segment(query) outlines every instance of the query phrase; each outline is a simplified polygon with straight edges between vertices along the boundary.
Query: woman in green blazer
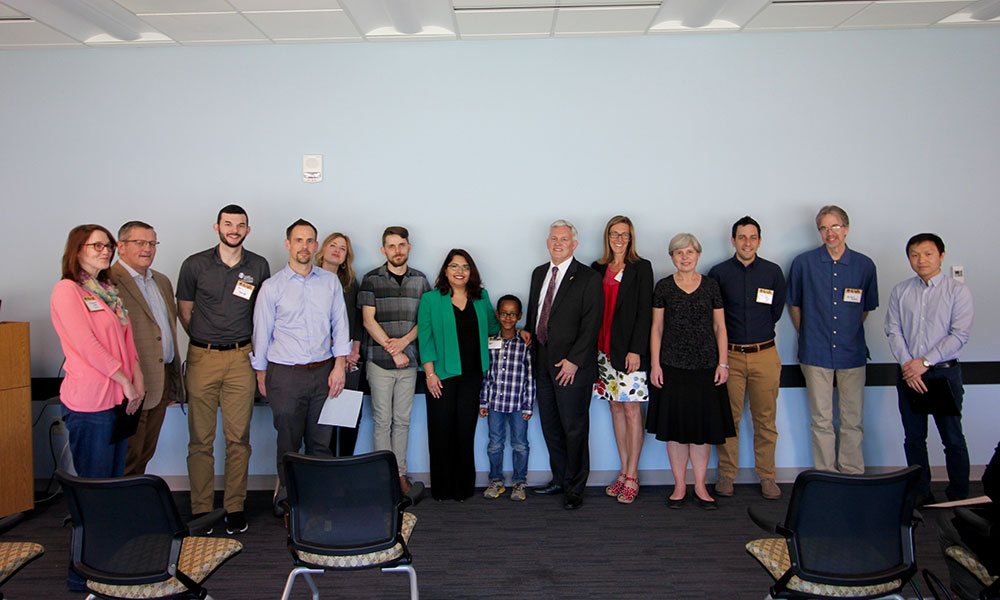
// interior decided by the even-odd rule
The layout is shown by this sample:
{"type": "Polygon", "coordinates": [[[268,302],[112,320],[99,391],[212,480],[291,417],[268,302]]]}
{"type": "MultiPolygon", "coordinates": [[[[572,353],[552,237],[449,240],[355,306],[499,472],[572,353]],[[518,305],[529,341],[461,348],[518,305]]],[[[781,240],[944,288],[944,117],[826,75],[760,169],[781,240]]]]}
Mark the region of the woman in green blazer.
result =
{"type": "Polygon", "coordinates": [[[488,337],[499,332],[499,323],[492,308],[487,291],[482,288],[480,275],[471,256],[464,249],[451,249],[442,265],[433,289],[421,297],[417,320],[420,359],[426,374],[427,386],[427,417],[432,497],[436,500],[454,499],[460,502],[473,495],[475,484],[474,438],[478,415],[480,390],[483,376],[489,366],[488,337]]]}

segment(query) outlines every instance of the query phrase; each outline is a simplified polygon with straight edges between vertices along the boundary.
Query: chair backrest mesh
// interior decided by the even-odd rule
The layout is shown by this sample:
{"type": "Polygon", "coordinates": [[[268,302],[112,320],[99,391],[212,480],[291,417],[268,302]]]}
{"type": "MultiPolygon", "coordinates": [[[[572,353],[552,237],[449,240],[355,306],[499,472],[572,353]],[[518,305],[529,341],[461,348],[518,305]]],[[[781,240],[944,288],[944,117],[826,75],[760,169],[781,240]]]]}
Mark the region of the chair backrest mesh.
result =
{"type": "Polygon", "coordinates": [[[333,553],[355,554],[357,548],[391,547],[395,542],[400,497],[398,477],[394,457],[390,452],[379,452],[357,457],[321,459],[291,455],[286,457],[285,464],[290,510],[290,536],[294,545],[320,548],[333,553]]]}
{"type": "Polygon", "coordinates": [[[799,568],[804,573],[816,576],[841,577],[870,577],[904,568],[912,562],[912,541],[910,530],[912,514],[912,500],[908,498],[913,479],[899,474],[880,476],[849,476],[813,471],[797,480],[785,525],[794,532],[794,546],[798,549],[799,568]]]}
{"type": "Polygon", "coordinates": [[[165,483],[150,476],[117,480],[61,480],[69,501],[75,536],[81,536],[79,555],[73,560],[86,569],[117,577],[148,577],[161,574],[166,578],[173,538],[183,528],[165,483]]]}

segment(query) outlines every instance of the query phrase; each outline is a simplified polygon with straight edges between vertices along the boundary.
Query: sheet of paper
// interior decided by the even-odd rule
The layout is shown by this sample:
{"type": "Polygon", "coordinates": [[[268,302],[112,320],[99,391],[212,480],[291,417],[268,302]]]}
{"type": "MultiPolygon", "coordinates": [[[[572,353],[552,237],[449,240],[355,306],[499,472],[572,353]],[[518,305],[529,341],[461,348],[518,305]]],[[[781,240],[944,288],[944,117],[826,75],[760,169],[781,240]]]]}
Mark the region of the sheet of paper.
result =
{"type": "Polygon", "coordinates": [[[993,503],[992,501],[987,495],[961,500],[951,501],[925,505],[923,508],[951,508],[965,506],[974,506],[993,503]]]}
{"type": "Polygon", "coordinates": [[[361,391],[345,390],[336,398],[327,398],[318,421],[319,424],[353,428],[357,426],[363,395],[361,391]]]}

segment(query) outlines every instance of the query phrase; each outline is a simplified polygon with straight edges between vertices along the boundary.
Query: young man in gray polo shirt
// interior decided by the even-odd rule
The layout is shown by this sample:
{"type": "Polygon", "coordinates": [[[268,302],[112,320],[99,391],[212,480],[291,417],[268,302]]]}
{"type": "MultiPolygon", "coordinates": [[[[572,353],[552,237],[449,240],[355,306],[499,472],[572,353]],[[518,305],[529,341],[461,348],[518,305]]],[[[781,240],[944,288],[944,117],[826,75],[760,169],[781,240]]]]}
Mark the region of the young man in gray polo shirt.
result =
{"type": "Polygon", "coordinates": [[[219,245],[192,255],[182,263],[176,293],[179,317],[190,338],[187,359],[186,383],[188,398],[189,444],[187,461],[191,493],[191,510],[195,515],[210,512],[214,505],[215,458],[213,453],[218,409],[222,410],[223,430],[226,440],[224,503],[227,531],[231,534],[246,531],[247,527],[244,511],[249,460],[251,449],[249,439],[256,378],[250,363],[253,307],[260,286],[270,275],[268,263],[264,258],[243,248],[243,242],[250,231],[246,210],[236,205],[228,205],[220,210],[214,229],[220,239],[219,245]]]}

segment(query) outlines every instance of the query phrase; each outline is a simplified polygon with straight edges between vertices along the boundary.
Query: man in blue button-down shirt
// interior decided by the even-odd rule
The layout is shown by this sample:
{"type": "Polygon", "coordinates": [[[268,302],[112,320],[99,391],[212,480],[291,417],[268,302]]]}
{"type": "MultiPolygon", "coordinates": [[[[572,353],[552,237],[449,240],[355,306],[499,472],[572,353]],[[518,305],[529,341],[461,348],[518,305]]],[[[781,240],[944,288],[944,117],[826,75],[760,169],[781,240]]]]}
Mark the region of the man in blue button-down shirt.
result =
{"type": "Polygon", "coordinates": [[[879,306],[875,264],[869,257],[848,248],[845,241],[849,230],[848,214],[841,208],[831,204],[822,208],[816,216],[816,224],[824,245],[799,255],[793,260],[788,279],[788,312],[799,334],[799,363],[806,381],[810,406],[813,461],[816,469],[856,474],[864,472],[864,460],[862,451],[865,372],[868,355],[863,323],[869,312],[879,306]],[[840,408],[839,450],[833,426],[833,384],[836,376],[840,408]]]}
{"type": "Polygon", "coordinates": [[[891,293],[885,323],[885,330],[892,354],[901,368],[898,390],[898,401],[904,432],[904,449],[908,465],[921,465],[923,470],[918,492],[921,499],[930,500],[930,468],[926,444],[928,417],[921,407],[912,405],[911,394],[928,394],[927,382],[938,378],[946,381],[954,399],[957,414],[949,414],[950,410],[935,410],[934,417],[944,448],[949,483],[945,493],[949,500],[965,499],[969,492],[970,460],[962,428],[960,412],[964,393],[958,355],[968,339],[973,320],[974,309],[971,291],[962,283],[943,274],[941,268],[944,257],[944,242],[936,234],[924,233],[912,237],[907,244],[907,253],[911,267],[917,275],[896,285],[891,293]]]}
{"type": "Polygon", "coordinates": [[[251,363],[256,373],[259,390],[269,401],[277,434],[277,470],[281,486],[275,499],[282,500],[285,482],[282,461],[284,453],[298,452],[304,440],[306,455],[331,456],[330,443],[332,427],[317,423],[326,397],[336,397],[343,391],[346,375],[346,357],[351,351],[348,320],[340,280],[333,273],[313,267],[312,260],[318,247],[316,228],[307,221],[300,219],[286,229],[285,246],[289,253],[289,263],[262,285],[254,309],[253,349],[251,363]]]}

